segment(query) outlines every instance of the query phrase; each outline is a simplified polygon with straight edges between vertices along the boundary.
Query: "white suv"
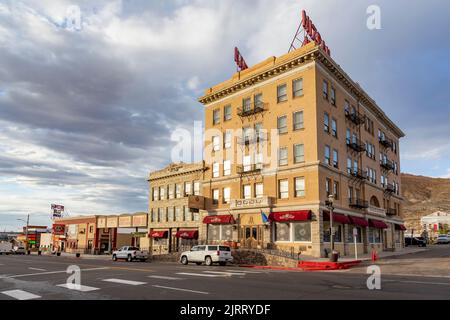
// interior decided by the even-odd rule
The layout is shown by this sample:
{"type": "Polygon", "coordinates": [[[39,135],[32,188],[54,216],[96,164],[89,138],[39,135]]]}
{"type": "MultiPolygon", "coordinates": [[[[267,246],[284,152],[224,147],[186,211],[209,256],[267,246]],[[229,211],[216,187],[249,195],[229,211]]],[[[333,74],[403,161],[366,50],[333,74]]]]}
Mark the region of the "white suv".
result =
{"type": "Polygon", "coordinates": [[[191,248],[191,250],[183,252],[180,257],[180,262],[185,265],[191,262],[201,265],[204,262],[207,266],[211,266],[213,263],[217,263],[222,266],[226,265],[227,262],[232,262],[233,258],[231,254],[231,249],[229,246],[219,245],[199,245],[191,248]]]}

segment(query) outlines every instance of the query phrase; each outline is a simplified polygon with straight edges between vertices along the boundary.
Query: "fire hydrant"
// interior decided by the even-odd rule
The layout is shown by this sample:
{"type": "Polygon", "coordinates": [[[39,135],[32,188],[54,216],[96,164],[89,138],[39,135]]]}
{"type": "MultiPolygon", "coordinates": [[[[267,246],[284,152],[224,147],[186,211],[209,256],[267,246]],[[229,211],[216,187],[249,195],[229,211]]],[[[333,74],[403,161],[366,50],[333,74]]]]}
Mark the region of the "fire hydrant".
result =
{"type": "Polygon", "coordinates": [[[378,252],[376,250],[372,250],[372,261],[374,261],[378,260],[378,252]]]}

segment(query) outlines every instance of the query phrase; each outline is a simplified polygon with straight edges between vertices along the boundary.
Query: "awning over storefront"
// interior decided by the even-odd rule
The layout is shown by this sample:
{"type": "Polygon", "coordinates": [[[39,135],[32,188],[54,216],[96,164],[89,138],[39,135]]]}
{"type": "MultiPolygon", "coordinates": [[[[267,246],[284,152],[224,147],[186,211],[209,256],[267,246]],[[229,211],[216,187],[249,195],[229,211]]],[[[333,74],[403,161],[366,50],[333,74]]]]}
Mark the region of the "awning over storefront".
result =
{"type": "Polygon", "coordinates": [[[396,224],[395,225],[395,229],[397,230],[406,231],[407,229],[404,225],[396,224]]]}
{"type": "MultiPolygon", "coordinates": [[[[333,212],[333,222],[345,224],[351,224],[351,222],[349,218],[345,215],[333,212]]],[[[330,221],[330,213],[331,212],[323,210],[323,220],[326,221],[330,221]]]]}
{"type": "Polygon", "coordinates": [[[388,228],[388,226],[385,222],[378,220],[373,219],[369,219],[369,224],[370,226],[375,228],[384,229],[388,228]]]}
{"type": "Polygon", "coordinates": [[[270,221],[280,222],[301,221],[306,221],[311,220],[311,211],[309,210],[304,210],[302,211],[296,211],[278,212],[272,213],[268,216],[270,221]]]}
{"type": "Polygon", "coordinates": [[[150,237],[153,238],[167,238],[168,236],[168,231],[153,231],[150,233],[150,237]]]}
{"type": "Polygon", "coordinates": [[[206,216],[203,221],[204,224],[234,224],[236,223],[234,218],[233,215],[217,215],[213,216],[206,216]]]}
{"type": "Polygon", "coordinates": [[[370,225],[369,224],[367,220],[363,218],[351,216],[349,218],[352,224],[355,225],[362,227],[366,227],[370,225]]]}
{"type": "Polygon", "coordinates": [[[176,236],[177,238],[188,239],[197,239],[198,237],[198,231],[196,230],[184,230],[176,232],[176,236]]]}

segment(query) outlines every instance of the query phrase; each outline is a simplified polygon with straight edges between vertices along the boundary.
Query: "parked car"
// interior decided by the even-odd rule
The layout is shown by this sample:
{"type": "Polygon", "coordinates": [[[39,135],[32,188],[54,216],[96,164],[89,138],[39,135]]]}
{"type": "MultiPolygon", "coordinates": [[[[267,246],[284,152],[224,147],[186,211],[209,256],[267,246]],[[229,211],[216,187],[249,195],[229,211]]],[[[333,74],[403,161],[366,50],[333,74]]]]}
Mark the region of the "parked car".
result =
{"type": "Polygon", "coordinates": [[[148,252],[140,250],[139,248],[131,246],[124,246],[119,249],[120,250],[114,251],[113,251],[112,255],[112,259],[113,261],[117,261],[119,259],[125,259],[129,262],[131,262],[135,260],[139,260],[143,262],[147,260],[148,258],[148,252]]]}
{"type": "Polygon", "coordinates": [[[211,266],[213,263],[217,263],[222,266],[226,265],[227,262],[232,262],[233,258],[231,254],[231,249],[229,246],[221,245],[199,245],[191,248],[191,250],[183,252],[180,257],[180,261],[184,266],[191,262],[200,265],[204,262],[207,266],[211,266]]]}
{"type": "Polygon", "coordinates": [[[13,249],[12,253],[14,254],[25,255],[26,252],[24,247],[22,246],[15,246],[13,249]]]}
{"type": "Polygon", "coordinates": [[[0,245],[0,254],[11,254],[13,249],[13,245],[11,243],[7,242],[1,242],[0,245]]]}
{"type": "Polygon", "coordinates": [[[437,237],[436,244],[448,244],[450,241],[448,236],[446,235],[440,235],[437,237]]]}
{"type": "Polygon", "coordinates": [[[426,247],[426,242],[425,238],[421,237],[405,237],[405,246],[416,245],[420,247],[426,247]]]}

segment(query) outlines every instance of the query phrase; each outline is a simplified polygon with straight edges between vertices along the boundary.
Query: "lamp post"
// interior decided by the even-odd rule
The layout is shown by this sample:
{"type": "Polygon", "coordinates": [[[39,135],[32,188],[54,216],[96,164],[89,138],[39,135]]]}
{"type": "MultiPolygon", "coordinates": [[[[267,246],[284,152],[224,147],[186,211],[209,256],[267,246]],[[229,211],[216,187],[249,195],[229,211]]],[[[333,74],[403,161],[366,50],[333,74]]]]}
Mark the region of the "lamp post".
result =
{"type": "Polygon", "coordinates": [[[25,237],[25,251],[28,252],[28,235],[29,219],[29,214],[27,214],[27,218],[26,222],[24,219],[18,219],[16,220],[22,221],[26,223],[25,237]]]}
{"type": "Polygon", "coordinates": [[[335,235],[333,224],[333,214],[334,206],[333,208],[334,199],[334,195],[332,194],[331,193],[328,197],[328,202],[327,200],[326,204],[329,209],[330,221],[330,237],[331,253],[331,257],[332,261],[334,258],[334,254],[335,250],[334,245],[334,233],[335,235]]]}

